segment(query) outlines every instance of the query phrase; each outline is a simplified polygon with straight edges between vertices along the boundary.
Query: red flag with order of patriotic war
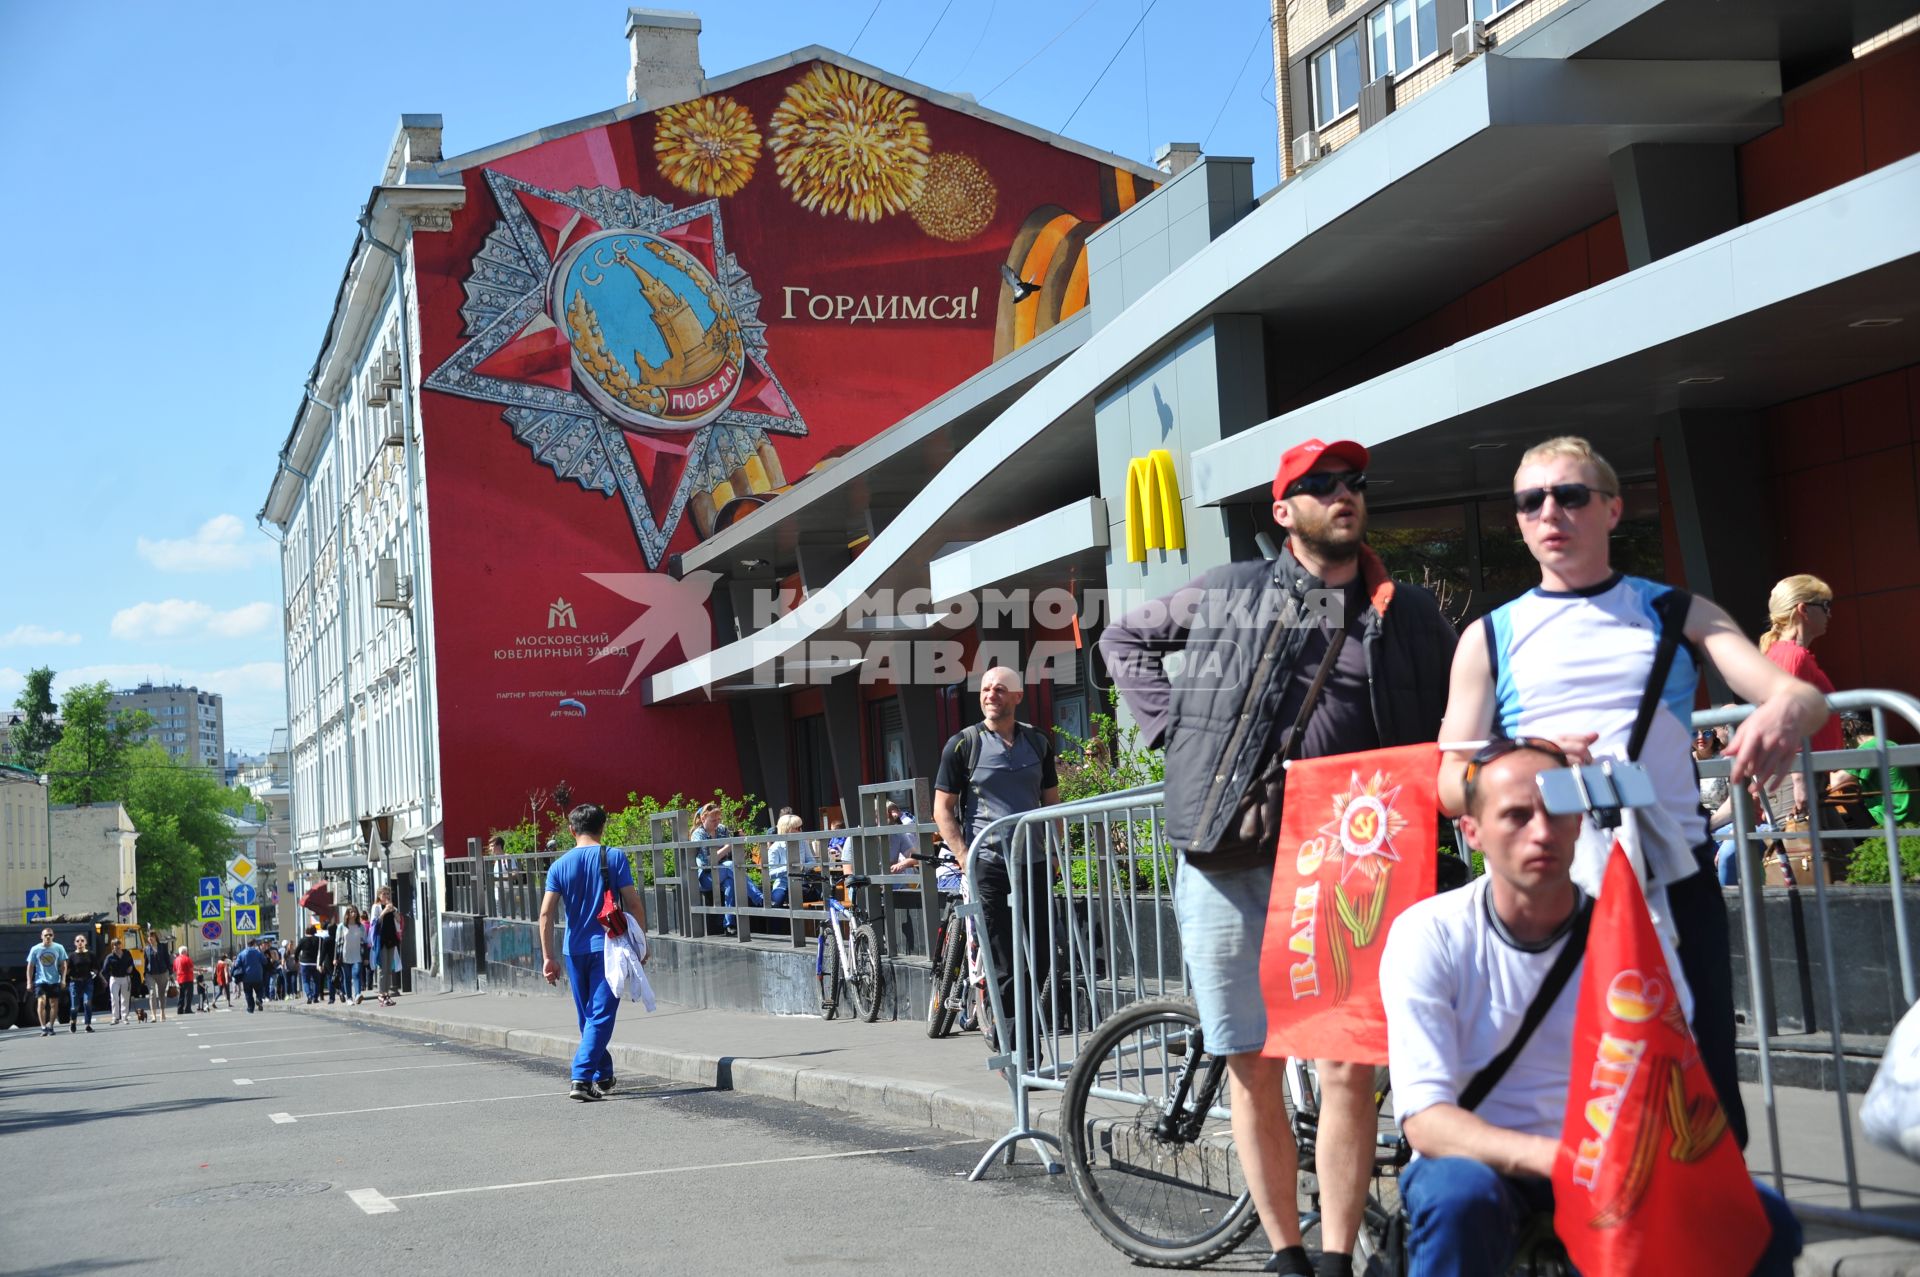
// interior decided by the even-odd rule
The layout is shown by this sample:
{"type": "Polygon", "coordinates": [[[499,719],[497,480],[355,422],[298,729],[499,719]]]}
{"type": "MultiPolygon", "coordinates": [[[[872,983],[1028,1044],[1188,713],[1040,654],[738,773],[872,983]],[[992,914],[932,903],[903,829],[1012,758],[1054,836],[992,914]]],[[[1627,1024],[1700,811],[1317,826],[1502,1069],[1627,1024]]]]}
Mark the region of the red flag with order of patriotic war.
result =
{"type": "Polygon", "coordinates": [[[1263,1054],[1381,1064],[1387,1061],[1386,1019],[1379,989],[1379,963],[1388,930],[1402,911],[1435,892],[1438,747],[1426,744],[1293,761],[1288,770],[1280,836],[1261,961],[1261,976],[1269,1027],[1263,1054]]]}
{"type": "Polygon", "coordinates": [[[1595,906],[1579,992],[1566,1111],[1554,1175],[1555,1229],[1575,1266],[1588,1277],[1664,1272],[1742,1277],[1750,1272],[1768,1243],[1772,1229],[1697,1049],[1631,862],[1616,841],[1595,906]]]}

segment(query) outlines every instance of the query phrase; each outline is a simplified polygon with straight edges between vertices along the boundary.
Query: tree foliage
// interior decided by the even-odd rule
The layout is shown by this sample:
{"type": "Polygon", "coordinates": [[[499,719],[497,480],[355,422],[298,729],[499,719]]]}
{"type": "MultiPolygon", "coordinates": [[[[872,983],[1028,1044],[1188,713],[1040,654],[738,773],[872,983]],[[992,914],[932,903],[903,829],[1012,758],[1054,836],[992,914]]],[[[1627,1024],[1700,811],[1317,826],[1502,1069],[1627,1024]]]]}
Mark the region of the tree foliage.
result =
{"type": "Polygon", "coordinates": [[[56,803],[92,804],[119,800],[126,793],[129,779],[128,761],[135,736],[151,725],[151,718],[143,711],[115,716],[110,713],[111,690],[105,681],[71,687],[62,698],[61,711],[64,722],[60,737],[48,752],[45,767],[51,778],[51,800],[56,803]]]}
{"type": "MultiPolygon", "coordinates": [[[[672,834],[663,827],[656,836],[650,833],[652,816],[677,811],[686,813],[689,834],[693,826],[692,814],[709,800],[721,806],[722,825],[738,836],[751,835],[764,825],[765,802],[753,795],[732,796],[717,788],[710,799],[690,798],[679,792],[665,799],[629,792],[625,808],[608,808],[608,821],[601,838],[607,847],[634,847],[668,839],[672,834]]],[[[489,835],[502,837],[507,855],[523,855],[550,847],[561,852],[574,845],[566,814],[556,796],[567,791],[564,782],[553,791],[537,790],[529,795],[529,816],[512,827],[491,830],[489,835]]],[[[652,879],[651,862],[633,864],[636,879],[650,886],[652,879]]],[[[674,853],[665,852],[665,873],[676,873],[674,853]]]]}
{"type": "Polygon", "coordinates": [[[222,873],[233,833],[223,813],[246,799],[243,791],[230,791],[209,771],[176,763],[160,745],[148,742],[128,750],[125,788],[117,797],[124,802],[139,834],[137,849],[139,905],[142,921],[166,925],[194,919],[198,879],[203,875],[222,873]]]}
{"type": "Polygon", "coordinates": [[[10,745],[17,765],[37,772],[44,771],[48,754],[60,734],[51,686],[55,671],[47,667],[37,667],[28,672],[24,687],[14,703],[23,718],[10,734],[10,745]]]}

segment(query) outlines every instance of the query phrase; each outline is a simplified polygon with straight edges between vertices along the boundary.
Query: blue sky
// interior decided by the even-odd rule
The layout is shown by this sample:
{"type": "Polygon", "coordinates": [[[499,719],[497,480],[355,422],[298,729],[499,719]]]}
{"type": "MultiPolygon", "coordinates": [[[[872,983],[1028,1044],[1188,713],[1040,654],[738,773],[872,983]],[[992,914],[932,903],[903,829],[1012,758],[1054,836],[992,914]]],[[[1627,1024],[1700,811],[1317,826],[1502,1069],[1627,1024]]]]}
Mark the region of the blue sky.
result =
{"type": "MultiPolygon", "coordinates": [[[[400,113],[440,112],[450,155],[624,102],[624,4],[337,0],[326,4],[0,3],[0,235],[8,250],[8,305],[0,310],[0,448],[6,552],[0,559],[0,702],[12,703],[25,669],[48,664],[72,680],[179,679],[225,695],[229,747],[258,751],[283,719],[278,561],[254,520],[321,337],[364,199],[378,178],[400,113]]],[[[712,0],[699,6],[703,66],[711,76],[816,43],[1143,162],[1166,140],[1203,141],[1211,154],[1254,156],[1258,190],[1277,180],[1267,0],[880,0],[712,0]]]]}

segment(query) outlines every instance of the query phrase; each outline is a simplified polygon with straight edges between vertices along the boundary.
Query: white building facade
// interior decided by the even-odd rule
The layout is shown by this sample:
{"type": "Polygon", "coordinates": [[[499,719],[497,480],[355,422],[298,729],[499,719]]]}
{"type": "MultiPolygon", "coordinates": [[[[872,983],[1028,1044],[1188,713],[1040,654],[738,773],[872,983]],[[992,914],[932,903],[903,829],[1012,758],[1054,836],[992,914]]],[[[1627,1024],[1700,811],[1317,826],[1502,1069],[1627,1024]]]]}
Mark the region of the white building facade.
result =
{"type": "Polygon", "coordinates": [[[123,804],[55,805],[51,811],[54,878],[65,880],[68,889],[64,897],[56,892],[49,902],[55,914],[97,914],[119,919],[118,906],[124,901],[131,906],[125,921],[137,921],[137,830],[123,804]]]}
{"type": "Polygon", "coordinates": [[[11,923],[24,922],[25,892],[40,889],[49,877],[47,833],[48,813],[46,788],[35,774],[13,766],[0,765],[0,919],[11,923]]]}

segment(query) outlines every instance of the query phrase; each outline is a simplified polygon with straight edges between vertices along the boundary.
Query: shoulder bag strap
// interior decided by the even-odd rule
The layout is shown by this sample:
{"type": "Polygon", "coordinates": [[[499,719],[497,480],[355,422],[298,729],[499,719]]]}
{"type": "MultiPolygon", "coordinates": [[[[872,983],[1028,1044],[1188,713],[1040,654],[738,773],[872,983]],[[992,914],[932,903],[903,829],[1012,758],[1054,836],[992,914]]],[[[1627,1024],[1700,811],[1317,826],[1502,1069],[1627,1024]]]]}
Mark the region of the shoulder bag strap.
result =
{"type": "Polygon", "coordinates": [[[1587,899],[1578,909],[1567,941],[1527,1009],[1515,1037],[1500,1054],[1474,1075],[1457,1101],[1461,1108],[1471,1111],[1481,1103],[1511,1067],[1564,988],[1573,971],[1584,955],[1593,905],[1587,899]]]}
{"type": "Polygon", "coordinates": [[[1673,589],[1654,603],[1660,626],[1652,667],[1640,701],[1627,752],[1629,761],[1637,761],[1649,732],[1678,648],[1683,638],[1686,617],[1692,598],[1686,591],[1673,589]]]}
{"type": "Polygon", "coordinates": [[[1346,627],[1342,626],[1331,631],[1326,652],[1319,665],[1314,679],[1307,692],[1281,755],[1282,762],[1292,757],[1334,666],[1346,638],[1346,627]]]}

